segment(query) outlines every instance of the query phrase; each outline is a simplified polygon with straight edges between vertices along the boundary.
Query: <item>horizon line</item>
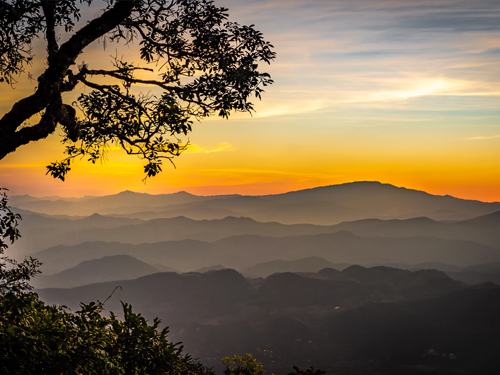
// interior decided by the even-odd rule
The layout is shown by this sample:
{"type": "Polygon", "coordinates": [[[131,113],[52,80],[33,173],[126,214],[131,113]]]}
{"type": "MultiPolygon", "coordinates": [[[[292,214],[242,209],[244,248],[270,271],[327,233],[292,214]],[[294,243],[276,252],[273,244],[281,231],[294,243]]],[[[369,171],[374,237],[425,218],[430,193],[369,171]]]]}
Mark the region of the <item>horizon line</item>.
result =
{"type": "MultiPolygon", "coordinates": [[[[184,190],[179,190],[174,192],[154,194],[145,192],[139,192],[127,189],[112,194],[98,195],[66,196],[52,195],[36,196],[28,194],[17,195],[13,195],[10,197],[20,197],[27,196],[38,199],[49,198],[54,197],[66,199],[73,199],[94,198],[112,196],[129,192],[135,194],[140,194],[153,196],[168,195],[183,193],[199,197],[227,197],[231,196],[250,197],[264,197],[281,195],[298,192],[332,187],[345,185],[360,184],[364,183],[369,184],[387,185],[399,189],[412,190],[412,191],[424,193],[432,196],[443,197],[449,197],[465,201],[471,201],[485,203],[500,203],[500,201],[484,201],[477,199],[460,198],[449,194],[444,194],[444,195],[429,193],[428,191],[405,187],[406,186],[398,186],[391,183],[372,180],[357,180],[348,182],[336,184],[315,186],[316,187],[295,190],[291,190],[279,193],[267,194],[240,194],[236,193],[224,194],[214,194],[210,195],[194,194],[184,190]]],[[[185,187],[184,189],[189,189],[189,187],[185,187]]]]}

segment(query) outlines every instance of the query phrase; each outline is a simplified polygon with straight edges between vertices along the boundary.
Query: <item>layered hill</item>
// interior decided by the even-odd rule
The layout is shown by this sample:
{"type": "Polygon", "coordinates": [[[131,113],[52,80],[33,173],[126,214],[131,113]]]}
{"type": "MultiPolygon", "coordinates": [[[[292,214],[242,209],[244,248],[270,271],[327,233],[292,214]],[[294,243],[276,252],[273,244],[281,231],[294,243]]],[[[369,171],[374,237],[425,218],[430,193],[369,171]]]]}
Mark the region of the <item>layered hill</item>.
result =
{"type": "Polygon", "coordinates": [[[395,218],[427,217],[437,220],[462,220],[500,211],[500,203],[490,203],[433,195],[420,191],[397,187],[377,182],[356,182],[346,184],[327,186],[275,195],[259,196],[196,196],[183,192],[173,194],[153,195],[135,193],[127,191],[114,195],[99,197],[87,197],[78,199],[36,198],[24,196],[12,198],[11,203],[18,208],[53,215],[89,215],[96,213],[107,215],[126,215],[133,218],[150,219],[184,216],[195,219],[218,219],[228,216],[249,217],[259,221],[275,221],[287,224],[307,223],[325,225],[368,218],[390,219],[395,218]]]}
{"type": "MultiPolygon", "coordinates": [[[[239,235],[250,235],[270,237],[280,237],[296,235],[309,235],[328,234],[347,231],[359,236],[370,237],[406,238],[417,237],[431,237],[450,240],[470,241],[496,248],[500,247],[500,211],[480,217],[461,221],[447,222],[436,221],[428,218],[415,218],[403,220],[395,219],[390,220],[370,219],[342,223],[331,226],[304,224],[287,225],[274,222],[258,222],[252,219],[230,217],[214,220],[194,220],[182,217],[144,221],[137,219],[107,217],[96,214],[82,219],[57,219],[37,214],[26,214],[20,226],[23,236],[14,246],[22,254],[28,255],[46,248],[58,245],[72,245],[90,241],[121,242],[136,244],[188,239],[204,241],[213,241],[239,235]]],[[[425,259],[421,261],[435,261],[435,259],[425,259]]],[[[480,259],[475,263],[487,262],[480,259]]],[[[255,239],[249,242],[253,243],[259,240],[255,239]]]]}
{"type": "Polygon", "coordinates": [[[267,277],[275,273],[292,272],[296,273],[299,272],[310,272],[315,273],[325,268],[330,268],[341,269],[346,268],[346,264],[335,264],[319,257],[307,257],[307,258],[295,260],[288,260],[288,261],[279,259],[267,262],[261,263],[241,269],[240,272],[246,277],[267,277]]]}
{"type": "Polygon", "coordinates": [[[117,280],[124,280],[133,279],[162,271],[165,272],[165,267],[162,269],[140,261],[128,255],[116,255],[84,261],[73,267],[58,273],[50,275],[41,274],[36,276],[33,280],[32,285],[37,288],[60,287],[68,288],[95,283],[117,280]]]}
{"type": "Polygon", "coordinates": [[[135,279],[92,284],[74,288],[66,288],[38,289],[39,296],[48,303],[63,304],[76,309],[80,303],[106,299],[118,284],[122,287],[109,302],[108,309],[119,310],[120,300],[125,300],[141,311],[167,318],[171,321],[203,320],[207,322],[219,315],[226,316],[231,311],[245,315],[245,306],[252,305],[261,310],[277,310],[318,305],[345,308],[372,302],[400,299],[408,300],[441,295],[464,288],[462,284],[452,280],[440,271],[417,271],[413,272],[385,267],[366,268],[359,266],[352,266],[334,275],[313,277],[291,273],[278,273],[251,285],[241,274],[231,269],[198,273],[157,273],[135,279]]]}
{"type": "Polygon", "coordinates": [[[286,371],[291,363],[304,367],[311,363],[330,372],[351,373],[368,370],[374,373],[421,373],[422,369],[439,373],[459,373],[466,370],[470,373],[494,372],[497,361],[500,305],[500,288],[488,285],[471,289],[451,279],[441,272],[432,270],[414,272],[386,267],[366,268],[352,265],[341,272],[322,272],[308,276],[289,273],[275,274],[263,280],[250,282],[231,269],[190,274],[159,273],[133,280],[95,284],[69,289],[42,289],[37,291],[41,298],[50,303],[60,303],[76,309],[80,301],[105,300],[117,285],[121,286],[106,304],[106,309],[120,312],[120,299],[129,302],[149,319],[158,316],[171,327],[171,340],[183,341],[187,350],[208,365],[215,365],[218,357],[248,352],[255,353],[268,369],[276,373],[286,371]]]}
{"type": "MultiPolygon", "coordinates": [[[[55,246],[33,255],[43,263],[42,271],[47,274],[58,272],[74,266],[83,261],[121,254],[129,255],[149,264],[160,264],[184,271],[191,271],[220,264],[237,269],[241,269],[261,263],[279,260],[286,261],[293,261],[310,257],[320,257],[331,263],[364,264],[386,264],[390,263],[417,264],[428,261],[445,263],[457,266],[469,266],[481,263],[500,262],[500,250],[470,241],[446,240],[430,237],[386,238],[382,237],[361,237],[345,231],[314,235],[275,237],[268,237],[252,235],[233,236],[211,242],[192,240],[170,241],[147,244],[126,244],[115,242],[91,242],[70,246],[65,245],[55,246]]],[[[322,268],[329,266],[325,264],[322,268]]]]}

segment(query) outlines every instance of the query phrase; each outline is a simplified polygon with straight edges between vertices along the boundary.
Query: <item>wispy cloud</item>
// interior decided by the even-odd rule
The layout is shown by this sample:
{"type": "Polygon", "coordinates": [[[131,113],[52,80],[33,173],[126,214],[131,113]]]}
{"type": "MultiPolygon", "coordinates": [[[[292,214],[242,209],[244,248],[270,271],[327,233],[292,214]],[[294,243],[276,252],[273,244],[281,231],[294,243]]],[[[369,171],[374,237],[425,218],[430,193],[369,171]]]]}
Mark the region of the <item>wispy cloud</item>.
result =
{"type": "Polygon", "coordinates": [[[190,153],[213,153],[226,151],[230,151],[234,150],[233,146],[230,143],[224,142],[218,144],[216,148],[211,149],[193,144],[191,144],[187,145],[186,150],[185,152],[190,153]]]}
{"type": "MultiPolygon", "coordinates": [[[[208,184],[215,186],[213,193],[223,185],[253,184],[263,191],[280,190],[290,187],[281,181],[307,181],[302,187],[332,182],[328,172],[349,174],[350,179],[381,179],[394,173],[396,180],[407,173],[424,180],[445,178],[445,168],[454,168],[451,178],[456,185],[458,177],[477,181],[477,168],[484,168],[484,181],[494,181],[500,174],[485,163],[497,152],[500,85],[500,0],[216,0],[217,5],[229,8],[230,19],[241,24],[254,24],[275,47],[278,58],[270,65],[262,64],[262,70],[270,73],[276,83],[266,88],[262,101],[252,98],[256,111],[252,116],[247,113],[236,113],[227,121],[214,116],[203,120],[213,130],[195,129],[195,144],[189,146],[177,172],[156,179],[158,190],[170,186],[189,186],[193,180],[200,189],[208,184]],[[433,165],[446,164],[440,172],[412,172],[408,165],[431,154],[433,165]],[[287,146],[294,142],[317,145],[303,153],[287,146]],[[243,167],[259,165],[264,159],[269,171],[243,167]],[[317,164],[318,175],[303,175],[317,164]],[[463,168],[462,161],[471,166],[471,175],[463,168]],[[362,166],[353,172],[353,160],[362,166]],[[390,169],[396,161],[405,167],[390,169]],[[221,170],[209,169],[216,164],[221,170]]],[[[45,165],[61,157],[63,149],[54,138],[26,146],[0,163],[0,172],[12,177],[2,177],[3,181],[16,180],[21,175],[33,185],[31,162],[45,154],[39,173],[45,179],[45,165]]],[[[77,162],[72,173],[102,178],[124,171],[123,184],[131,184],[129,176],[142,173],[143,161],[127,156],[113,146],[105,169],[77,162]]],[[[33,93],[33,82],[20,81],[15,90],[4,88],[0,93],[0,114],[11,108],[14,96],[18,99],[33,93]]],[[[107,68],[116,47],[108,48],[103,54],[102,45],[85,50],[84,61],[95,68],[107,68]]],[[[139,59],[135,48],[117,48],[130,61],[139,59]]],[[[40,61],[29,68],[36,77],[43,67],[40,61]]],[[[70,104],[77,96],[77,92],[65,94],[64,100],[70,104]]],[[[46,51],[42,39],[38,45],[42,57],[46,51]]],[[[92,182],[91,186],[106,186],[106,182],[92,182]]],[[[150,180],[146,188],[152,189],[154,182],[150,180]]],[[[136,178],[141,189],[141,178],[136,178]]]]}
{"type": "Polygon", "coordinates": [[[500,138],[500,134],[496,134],[498,135],[482,136],[470,137],[464,138],[467,140],[484,140],[495,139],[500,138]]]}

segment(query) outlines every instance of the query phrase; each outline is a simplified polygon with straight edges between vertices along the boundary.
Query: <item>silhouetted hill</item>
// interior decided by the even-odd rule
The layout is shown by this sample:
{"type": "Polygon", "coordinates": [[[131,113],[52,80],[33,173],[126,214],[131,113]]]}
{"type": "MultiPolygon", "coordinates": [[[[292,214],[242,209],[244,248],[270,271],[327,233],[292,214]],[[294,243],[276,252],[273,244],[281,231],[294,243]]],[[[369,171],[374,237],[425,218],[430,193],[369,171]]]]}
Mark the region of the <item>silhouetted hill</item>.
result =
{"type": "MultiPolygon", "coordinates": [[[[327,225],[335,224],[347,220],[351,221],[369,218],[391,219],[396,218],[403,219],[415,217],[428,217],[438,220],[461,220],[495,212],[500,210],[500,203],[487,203],[476,201],[464,200],[447,196],[438,196],[419,191],[397,187],[376,182],[357,182],[345,184],[321,187],[282,194],[254,197],[243,197],[239,196],[213,198],[194,203],[177,204],[176,209],[187,217],[200,218],[202,211],[209,213],[213,210],[227,210],[233,212],[235,216],[250,217],[259,221],[276,221],[288,224],[309,223],[327,225]]],[[[167,216],[169,211],[164,211],[167,216]]]]}
{"type": "Polygon", "coordinates": [[[140,261],[128,255],[115,255],[87,261],[80,263],[74,267],[52,275],[38,275],[33,280],[33,285],[38,288],[62,287],[69,288],[89,284],[117,280],[135,279],[142,276],[154,273],[159,272],[159,269],[146,263],[140,261]]]}
{"type": "Polygon", "coordinates": [[[113,242],[91,242],[73,246],[56,246],[33,255],[43,262],[42,271],[46,273],[55,273],[74,266],[80,262],[112,255],[124,254],[129,255],[149,264],[162,264],[184,271],[191,271],[221,263],[234,269],[243,269],[260,263],[278,260],[293,261],[307,257],[319,257],[336,264],[342,263],[355,264],[384,264],[393,263],[416,264],[426,261],[438,262],[466,266],[496,261],[500,260],[500,251],[487,246],[468,241],[445,240],[429,237],[391,238],[371,237],[360,237],[344,231],[328,234],[281,237],[277,238],[247,235],[228,237],[212,242],[191,240],[171,241],[157,243],[132,245],[113,242]]]}
{"type": "Polygon", "coordinates": [[[187,351],[209,365],[214,365],[218,357],[240,353],[252,352],[273,372],[287,371],[291,363],[304,367],[309,363],[331,372],[345,373],[359,373],[359,368],[374,373],[420,373],[422,367],[434,369],[436,373],[452,373],[459,370],[475,373],[495,365],[499,347],[497,338],[500,333],[500,289],[493,285],[479,288],[467,288],[440,272],[430,270],[413,272],[386,267],[368,268],[353,266],[324,278],[308,277],[290,273],[275,274],[259,282],[250,284],[237,272],[229,270],[182,274],[159,273],[134,280],[96,284],[70,289],[42,289],[36,291],[45,301],[76,307],[80,300],[86,302],[97,299],[105,299],[117,285],[122,285],[105,305],[108,310],[119,310],[119,300],[126,300],[149,319],[158,316],[171,327],[171,339],[184,342],[187,351]],[[439,353],[439,357],[422,356],[431,349],[439,353]],[[455,361],[448,358],[451,352],[459,358],[455,361]]]}
{"type": "MultiPolygon", "coordinates": [[[[323,269],[322,269],[317,272],[319,276],[326,278],[330,278],[335,275],[341,272],[341,270],[339,269],[329,268],[325,268],[323,269]]],[[[342,269],[349,267],[348,265],[347,267],[343,267],[342,269]]]]}
{"type": "Polygon", "coordinates": [[[408,270],[436,269],[440,271],[447,272],[459,271],[464,269],[460,267],[438,262],[422,262],[424,263],[410,264],[395,263],[375,264],[368,265],[372,267],[382,265],[390,267],[408,270]]]}
{"type": "Polygon", "coordinates": [[[41,267],[42,272],[49,274],[58,272],[74,266],[83,261],[121,254],[129,255],[149,264],[159,264],[183,271],[191,271],[205,266],[214,262],[211,256],[211,244],[204,242],[192,240],[185,240],[181,241],[172,241],[161,243],[133,245],[116,242],[88,242],[73,246],[59,245],[33,255],[43,263],[41,267]]]}
{"type": "MultiPolygon", "coordinates": [[[[418,271],[414,272],[383,267],[368,268],[353,266],[329,278],[316,278],[287,272],[274,274],[251,287],[242,275],[231,269],[225,269],[200,273],[157,273],[132,280],[121,280],[114,282],[99,283],[68,289],[39,289],[40,296],[48,302],[77,306],[80,301],[86,302],[107,297],[117,284],[124,289],[113,300],[115,305],[119,300],[126,300],[142,311],[154,309],[155,313],[162,314],[168,303],[174,304],[168,307],[168,311],[178,308],[184,311],[188,305],[198,311],[204,303],[211,313],[215,311],[212,305],[222,301],[229,304],[239,301],[254,305],[260,309],[272,309],[277,307],[321,305],[329,306],[333,304],[342,306],[344,299],[357,296],[363,299],[363,303],[397,298],[412,299],[445,294],[462,288],[462,284],[454,281],[439,271],[418,271]]],[[[221,314],[225,315],[224,306],[219,306],[221,314]]],[[[205,312],[199,312],[198,319],[204,316],[205,312]]],[[[193,314],[188,312],[186,319],[193,314]]],[[[237,307],[244,309],[244,305],[237,307]]]]}
{"type": "Polygon", "coordinates": [[[206,205],[194,204],[188,208],[182,207],[185,205],[178,206],[180,205],[174,205],[168,206],[161,211],[150,211],[136,212],[129,214],[110,214],[115,217],[121,217],[136,218],[144,220],[148,220],[164,218],[172,218],[182,216],[195,220],[212,219],[222,219],[229,216],[237,217],[240,216],[237,212],[222,208],[213,207],[209,207],[206,205]]]}
{"type": "Polygon", "coordinates": [[[461,281],[470,285],[481,284],[487,282],[494,283],[500,286],[500,272],[496,273],[481,272],[475,271],[467,271],[463,272],[447,272],[448,276],[455,280],[461,281]]]}
{"type": "Polygon", "coordinates": [[[255,234],[275,237],[299,234],[318,234],[332,229],[327,227],[311,225],[285,225],[278,223],[261,223],[249,218],[241,218],[227,217],[223,219],[197,221],[183,217],[145,221],[137,219],[117,218],[95,214],[87,218],[75,220],[61,220],[34,214],[25,217],[20,226],[23,236],[13,247],[18,253],[27,255],[57,245],[73,245],[90,241],[120,242],[137,244],[142,243],[151,243],[164,241],[190,239],[208,241],[212,241],[226,237],[244,234],[255,234]]]}
{"type": "Polygon", "coordinates": [[[475,272],[496,273],[500,273],[500,263],[488,263],[486,264],[479,264],[463,268],[462,270],[465,271],[475,272]]]}
{"type": "Polygon", "coordinates": [[[67,199],[58,197],[49,199],[43,198],[39,199],[31,197],[22,196],[20,197],[14,196],[10,199],[12,205],[19,208],[52,215],[90,215],[97,212],[101,214],[118,213],[128,213],[137,212],[137,210],[144,211],[146,207],[153,209],[159,207],[174,204],[193,202],[205,199],[204,197],[198,197],[185,192],[181,192],[170,194],[153,195],[128,191],[124,191],[117,194],[99,197],[90,197],[67,199]]]}
{"type": "Polygon", "coordinates": [[[241,269],[240,272],[246,277],[267,277],[275,273],[292,272],[317,272],[324,268],[330,267],[334,268],[337,265],[319,257],[309,257],[302,259],[289,261],[279,260],[269,261],[271,262],[260,263],[253,266],[241,269]]]}
{"type": "Polygon", "coordinates": [[[157,263],[152,265],[161,272],[169,272],[182,273],[181,271],[175,268],[167,266],[162,264],[157,263]]]}
{"type": "MultiPolygon", "coordinates": [[[[253,264],[262,261],[281,259],[282,260],[296,260],[308,255],[323,258],[330,262],[337,263],[361,264],[398,262],[419,263],[426,261],[444,262],[465,266],[479,263],[495,261],[500,256],[500,251],[487,246],[468,241],[445,240],[429,237],[390,238],[374,237],[362,237],[343,231],[329,234],[322,234],[307,236],[293,236],[274,238],[246,235],[226,238],[213,242],[214,246],[218,248],[221,255],[238,255],[253,264]]],[[[240,269],[241,266],[225,263],[240,269]]]]}
{"type": "MultiPolygon", "coordinates": [[[[58,245],[71,245],[89,241],[124,242],[135,244],[187,239],[193,239],[205,241],[213,241],[237,235],[254,235],[270,237],[282,237],[294,235],[311,235],[348,231],[358,236],[371,237],[391,237],[395,238],[412,237],[434,237],[451,240],[472,241],[497,248],[500,243],[500,234],[497,214],[488,215],[470,220],[454,222],[440,222],[425,218],[416,218],[404,220],[390,220],[368,219],[351,222],[345,222],[332,226],[322,226],[306,224],[286,225],[274,222],[258,222],[252,219],[230,217],[214,220],[194,220],[182,217],[144,221],[138,219],[116,218],[95,214],[87,218],[69,220],[52,218],[36,214],[26,215],[20,226],[23,236],[13,247],[20,254],[28,255],[45,248],[58,245]]],[[[480,257],[474,263],[490,262],[495,260],[480,257]]],[[[432,257],[427,259],[421,257],[420,262],[431,261],[442,261],[432,257]]],[[[354,262],[369,263],[369,259],[358,259],[354,262]]],[[[247,238],[253,244],[259,240],[247,238]]],[[[465,262],[458,265],[467,265],[465,262]]],[[[277,259],[267,259],[262,261],[277,259]]]]}
{"type": "Polygon", "coordinates": [[[40,199],[21,197],[12,197],[12,205],[23,209],[50,214],[81,215],[88,215],[96,212],[102,214],[127,214],[137,218],[148,219],[180,215],[197,219],[207,218],[212,219],[228,215],[250,217],[259,221],[276,221],[289,224],[308,223],[327,225],[367,218],[391,219],[396,218],[401,219],[424,216],[439,220],[462,220],[500,211],[500,203],[489,203],[460,199],[449,196],[437,196],[420,191],[397,187],[377,182],[356,182],[345,184],[328,186],[280,194],[254,197],[250,196],[216,196],[206,197],[196,196],[183,192],[173,194],[153,195],[124,192],[115,195],[68,200],[40,199]]]}
{"type": "Polygon", "coordinates": [[[491,225],[496,225],[500,226],[500,211],[499,211],[489,214],[467,220],[463,220],[461,225],[474,225],[478,226],[491,225]]]}
{"type": "Polygon", "coordinates": [[[195,272],[200,273],[204,273],[212,271],[217,271],[225,269],[227,269],[228,268],[224,266],[219,264],[219,265],[210,266],[201,268],[195,271],[195,272]]]}
{"type": "Polygon", "coordinates": [[[353,265],[346,268],[339,274],[334,275],[334,279],[356,280],[362,283],[369,283],[376,282],[398,278],[409,275],[411,272],[403,270],[390,267],[379,266],[367,268],[357,265],[353,265]]]}
{"type": "Polygon", "coordinates": [[[408,264],[388,264],[389,266],[397,268],[415,271],[418,270],[435,269],[444,272],[452,279],[472,285],[491,282],[500,285],[500,263],[491,263],[481,264],[465,267],[459,267],[437,262],[425,262],[423,263],[410,265],[408,264]]]}
{"type": "Polygon", "coordinates": [[[130,303],[136,311],[139,311],[148,317],[160,316],[164,321],[173,322],[180,320],[196,320],[201,319],[208,320],[220,315],[230,314],[237,311],[239,301],[248,300],[249,286],[246,280],[234,270],[225,269],[218,271],[210,271],[202,274],[198,273],[179,274],[175,273],[157,273],[132,280],[124,280],[94,284],[68,289],[41,289],[37,290],[41,298],[48,303],[65,304],[72,308],[77,308],[80,302],[90,302],[96,300],[105,300],[113,291],[117,285],[121,287],[106,304],[106,309],[117,312],[121,311],[120,300],[130,303]]]}
{"type": "Polygon", "coordinates": [[[228,217],[218,220],[205,220],[197,221],[183,217],[179,217],[169,219],[157,219],[148,221],[141,224],[128,226],[119,228],[103,229],[104,230],[96,229],[89,231],[81,232],[81,238],[92,236],[95,240],[106,241],[118,241],[130,243],[155,242],[161,241],[189,239],[208,241],[212,241],[231,236],[247,234],[256,234],[266,236],[277,237],[295,234],[315,234],[325,232],[325,227],[304,224],[300,225],[285,225],[278,223],[263,223],[247,218],[240,218],[228,217]]]}
{"type": "Polygon", "coordinates": [[[60,218],[24,211],[22,215],[22,219],[19,224],[19,229],[23,236],[11,246],[11,251],[15,249],[15,253],[27,255],[51,246],[62,244],[66,242],[71,242],[71,238],[76,238],[83,232],[90,233],[94,230],[106,231],[112,228],[139,224],[145,222],[138,219],[106,217],[98,214],[94,214],[88,217],[78,218],[60,218]]]}
{"type": "Polygon", "coordinates": [[[245,314],[249,311],[272,311],[291,308],[307,309],[314,305],[333,310],[337,306],[343,309],[353,306],[382,301],[414,299],[445,294],[462,288],[461,284],[454,281],[442,273],[422,271],[413,272],[380,267],[375,269],[356,266],[347,269],[327,279],[316,278],[290,273],[276,273],[251,287],[242,275],[230,269],[200,273],[157,273],[132,280],[124,280],[102,283],[97,283],[70,289],[38,289],[39,296],[49,303],[57,303],[76,308],[80,302],[87,302],[98,299],[104,300],[118,284],[123,288],[108,303],[107,308],[117,310],[119,306],[119,300],[125,300],[133,305],[139,311],[164,317],[170,321],[200,319],[207,322],[217,316],[226,316],[231,311],[235,314],[245,314]],[[353,298],[357,298],[358,302],[353,304],[353,298]]]}
{"type": "Polygon", "coordinates": [[[448,196],[439,196],[420,191],[374,182],[365,181],[307,189],[273,196],[275,200],[284,203],[294,202],[293,203],[317,200],[336,203],[348,208],[356,208],[363,217],[373,217],[386,218],[393,217],[406,218],[422,216],[432,217],[438,220],[462,219],[461,214],[470,217],[478,216],[497,211],[496,207],[500,207],[500,203],[491,204],[470,200],[464,200],[448,196]],[[442,212],[451,214],[438,217],[442,212]]]}
{"type": "Polygon", "coordinates": [[[432,220],[428,218],[416,218],[404,220],[390,220],[368,219],[350,222],[344,222],[333,227],[337,230],[346,230],[358,235],[365,236],[398,237],[423,236],[429,236],[447,239],[469,240],[488,245],[498,249],[500,245],[499,214],[495,213],[490,215],[481,216],[474,219],[454,222],[440,222],[432,220]]]}

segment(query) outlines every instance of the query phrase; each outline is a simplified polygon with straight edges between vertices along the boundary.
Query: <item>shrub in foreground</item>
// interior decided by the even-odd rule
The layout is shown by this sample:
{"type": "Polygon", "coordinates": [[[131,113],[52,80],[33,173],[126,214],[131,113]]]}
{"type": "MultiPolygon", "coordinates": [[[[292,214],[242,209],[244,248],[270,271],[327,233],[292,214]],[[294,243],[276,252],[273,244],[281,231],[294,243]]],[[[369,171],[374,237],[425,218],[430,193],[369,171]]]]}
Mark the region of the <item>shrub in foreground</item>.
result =
{"type": "Polygon", "coordinates": [[[111,312],[109,318],[102,316],[103,303],[82,304],[80,311],[72,312],[63,307],[49,306],[40,301],[35,293],[19,293],[21,294],[8,293],[0,298],[0,373],[5,374],[175,374],[212,374],[211,370],[181,351],[184,349],[179,343],[172,343],[167,340],[168,329],[159,330],[159,320],[155,319],[152,325],[148,324],[145,318],[139,314],[133,313],[130,305],[123,304],[124,317],[121,321],[111,312]]]}

